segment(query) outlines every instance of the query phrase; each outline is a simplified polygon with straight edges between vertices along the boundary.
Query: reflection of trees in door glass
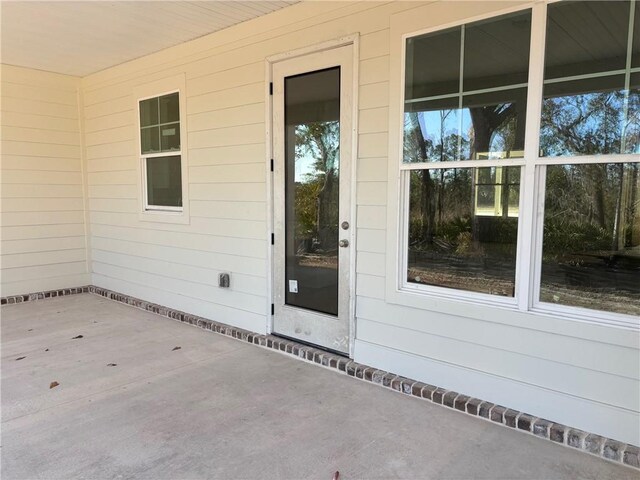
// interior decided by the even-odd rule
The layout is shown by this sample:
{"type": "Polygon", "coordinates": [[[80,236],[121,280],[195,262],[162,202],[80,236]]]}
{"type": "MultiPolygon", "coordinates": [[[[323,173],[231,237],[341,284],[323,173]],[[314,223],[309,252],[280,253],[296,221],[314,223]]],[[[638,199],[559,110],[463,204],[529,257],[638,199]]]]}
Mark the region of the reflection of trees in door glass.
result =
{"type": "MultiPolygon", "coordinates": [[[[303,254],[326,255],[335,254],[337,249],[339,204],[339,145],[340,125],[338,120],[327,122],[314,122],[296,126],[295,159],[296,218],[297,222],[295,229],[298,252],[303,254]]],[[[332,266],[337,268],[337,263],[332,266]]]]}

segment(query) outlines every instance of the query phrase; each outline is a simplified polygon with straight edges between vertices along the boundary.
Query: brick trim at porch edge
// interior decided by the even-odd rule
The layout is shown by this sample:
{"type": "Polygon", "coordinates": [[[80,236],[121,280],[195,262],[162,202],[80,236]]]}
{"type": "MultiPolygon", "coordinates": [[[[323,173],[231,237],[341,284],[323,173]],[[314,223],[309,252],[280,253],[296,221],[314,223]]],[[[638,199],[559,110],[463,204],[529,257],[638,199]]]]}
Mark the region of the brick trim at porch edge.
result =
{"type": "Polygon", "coordinates": [[[90,286],[81,286],[83,287],[78,287],[45,291],[27,294],[8,296],[0,298],[0,305],[8,305],[21,303],[38,300],[83,293],[90,293],[90,286]]]}
{"type": "Polygon", "coordinates": [[[560,424],[496,404],[414,380],[358,363],[348,358],[277,336],[257,334],[243,329],[227,325],[96,286],[86,286],[3,297],[0,300],[1,306],[82,293],[90,293],[226,336],[293,356],[343,373],[350,376],[408,395],[426,400],[510,428],[636,469],[640,469],[640,451],[638,447],[560,424]]]}

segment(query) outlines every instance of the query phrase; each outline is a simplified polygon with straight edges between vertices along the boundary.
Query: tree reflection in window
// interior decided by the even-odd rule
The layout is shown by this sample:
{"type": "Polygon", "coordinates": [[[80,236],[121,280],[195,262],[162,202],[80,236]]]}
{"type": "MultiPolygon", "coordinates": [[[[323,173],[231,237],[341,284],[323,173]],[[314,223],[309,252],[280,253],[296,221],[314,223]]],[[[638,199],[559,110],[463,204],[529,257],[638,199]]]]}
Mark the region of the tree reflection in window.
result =
{"type": "MultiPolygon", "coordinates": [[[[611,78],[601,78],[585,81],[552,84],[545,89],[546,97],[543,103],[541,126],[541,152],[543,156],[585,155],[614,154],[621,153],[622,149],[625,104],[624,75],[611,78]],[[614,85],[619,83],[619,89],[614,85]]],[[[636,104],[638,99],[632,99],[636,104]]]]}
{"type": "Polygon", "coordinates": [[[640,163],[611,164],[554,165],[547,167],[541,288],[540,300],[546,302],[630,314],[640,314],[640,163]]]}
{"type": "Polygon", "coordinates": [[[518,158],[523,156],[526,100],[526,89],[515,89],[488,94],[465,96],[462,101],[463,108],[437,108],[443,104],[457,103],[458,99],[443,101],[416,102],[408,105],[405,110],[405,148],[403,161],[408,163],[468,160],[480,160],[518,158]],[[418,149],[412,149],[411,141],[418,149]]]}
{"type": "Polygon", "coordinates": [[[338,233],[340,180],[340,66],[292,76],[285,78],[285,247],[285,302],[289,305],[334,315],[338,315],[338,233]],[[289,282],[295,282],[297,288],[292,289],[289,282]]]}
{"type": "Polygon", "coordinates": [[[640,126],[638,106],[640,102],[639,75],[634,69],[633,60],[638,58],[640,45],[637,41],[640,24],[637,7],[630,1],[575,1],[554,3],[548,6],[545,58],[544,96],[542,112],[540,138],[540,156],[559,156],[640,153],[640,126]]]}
{"type": "Polygon", "coordinates": [[[520,167],[499,165],[506,159],[523,158],[524,148],[531,14],[530,9],[442,31],[408,39],[405,86],[403,163],[424,163],[424,169],[410,173],[408,260],[407,282],[513,297],[515,281],[515,264],[519,209],[520,167]],[[464,163],[469,160],[486,162],[486,166],[467,168],[464,163]],[[454,168],[438,168],[440,162],[457,162],[454,168]]]}
{"type": "MultiPolygon", "coordinates": [[[[408,264],[407,281],[414,283],[446,287],[510,297],[514,295],[516,249],[518,220],[516,212],[509,213],[508,205],[509,197],[498,194],[498,208],[495,210],[495,198],[491,193],[492,211],[490,215],[478,210],[477,191],[486,186],[476,184],[478,177],[491,181],[500,178],[520,178],[520,167],[482,167],[473,168],[435,169],[412,171],[410,177],[408,249],[408,264]]],[[[519,197],[519,183],[508,185],[486,185],[490,192],[511,192],[514,199],[519,197]]]]}
{"type": "Polygon", "coordinates": [[[572,160],[571,156],[640,153],[640,74],[633,69],[638,57],[640,22],[637,6],[628,1],[578,1],[553,3],[548,8],[544,91],[540,137],[540,156],[567,157],[566,165],[546,165],[544,224],[540,292],[539,300],[543,302],[627,314],[640,314],[640,186],[639,163],[595,163],[593,158],[572,160]]]}
{"type": "Polygon", "coordinates": [[[338,120],[329,122],[316,122],[299,125],[295,127],[295,180],[296,216],[297,224],[295,229],[296,241],[305,243],[304,253],[319,253],[335,255],[337,249],[338,233],[337,229],[339,214],[338,208],[339,188],[339,146],[340,124],[338,120]]]}

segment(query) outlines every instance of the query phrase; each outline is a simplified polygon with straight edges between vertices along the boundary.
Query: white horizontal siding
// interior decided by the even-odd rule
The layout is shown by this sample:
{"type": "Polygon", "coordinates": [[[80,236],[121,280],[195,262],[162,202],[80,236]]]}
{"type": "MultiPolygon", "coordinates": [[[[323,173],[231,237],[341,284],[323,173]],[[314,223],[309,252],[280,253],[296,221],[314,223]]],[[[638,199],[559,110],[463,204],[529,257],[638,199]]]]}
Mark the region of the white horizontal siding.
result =
{"type": "Polygon", "coordinates": [[[359,133],[364,134],[386,132],[388,131],[388,107],[384,106],[375,108],[361,109],[359,113],[359,133]]]}
{"type": "Polygon", "coordinates": [[[78,92],[79,80],[73,77],[2,65],[0,90],[1,108],[0,122],[1,126],[0,148],[2,152],[0,232],[1,296],[85,285],[89,283],[86,254],[80,130],[78,118],[78,92]]]}
{"type": "MultiPolygon", "coordinates": [[[[75,185],[82,192],[82,176],[80,172],[74,172],[50,170],[44,169],[33,170],[13,169],[3,168],[2,182],[3,186],[7,184],[32,185],[75,185]]],[[[40,168],[46,168],[46,156],[40,168]]]]}
{"type": "MultiPolygon", "coordinates": [[[[223,115],[215,111],[214,112],[208,111],[195,114],[188,116],[188,123],[190,132],[196,132],[245,125],[248,118],[253,118],[258,123],[264,126],[262,122],[265,106],[261,100],[260,102],[243,105],[226,109],[223,115]]],[[[190,145],[192,149],[195,146],[190,145]]]]}
{"type": "Polygon", "coordinates": [[[389,54],[390,49],[389,40],[389,28],[383,28],[380,30],[371,32],[361,36],[360,49],[360,59],[364,60],[389,54]]]}
{"type": "Polygon", "coordinates": [[[4,126],[7,125],[17,127],[47,129],[50,131],[56,131],[78,133],[78,125],[77,118],[66,119],[57,117],[53,123],[50,117],[37,114],[32,114],[21,112],[4,111],[0,117],[0,125],[4,126]]]}
{"type": "Polygon", "coordinates": [[[596,432],[633,443],[638,434],[638,415],[636,411],[621,408],[608,404],[591,401],[580,397],[535,386],[528,383],[518,382],[481,370],[464,368],[453,362],[440,362],[423,355],[417,356],[394,349],[356,340],[356,355],[381,369],[396,371],[401,364],[403,373],[410,378],[422,378],[427,374],[431,383],[460,392],[464,392],[485,400],[537,415],[573,426],[577,426],[589,432],[596,432]]]}
{"type": "Polygon", "coordinates": [[[219,288],[217,284],[217,275],[215,271],[183,266],[164,261],[157,261],[144,258],[134,257],[93,249],[92,256],[94,272],[112,277],[162,289],[167,289],[178,294],[253,313],[261,314],[264,309],[263,296],[243,292],[242,278],[234,278],[234,288],[239,283],[240,290],[237,288],[225,290],[219,288]],[[103,264],[103,259],[108,262],[103,264]]]}
{"type": "Polygon", "coordinates": [[[223,90],[253,83],[264,75],[264,65],[263,61],[257,61],[245,65],[220,71],[190,79],[187,83],[187,88],[190,96],[196,96],[214,91],[223,90]]]}
{"type": "Polygon", "coordinates": [[[44,252],[68,250],[77,250],[85,248],[85,239],[83,235],[59,237],[37,238],[31,237],[27,239],[13,240],[8,240],[3,234],[3,239],[1,245],[2,253],[6,255],[21,254],[35,252],[39,253],[44,252]]]}
{"type": "MultiPolygon", "coordinates": [[[[78,116],[78,111],[77,106],[48,102],[22,98],[16,98],[3,95],[2,104],[3,111],[15,113],[56,118],[60,118],[66,120],[77,120],[78,116]]],[[[12,74],[8,72],[7,66],[3,65],[2,69],[7,71],[7,75],[12,74]]]]}
{"type": "Polygon", "coordinates": [[[389,54],[366,59],[361,59],[360,66],[359,84],[360,86],[377,83],[383,81],[388,81],[389,77],[389,54]]]}
{"type": "MultiPolygon", "coordinates": [[[[169,224],[161,224],[156,227],[156,230],[191,232],[204,234],[215,235],[232,238],[261,239],[265,239],[266,233],[266,222],[262,221],[244,221],[232,219],[222,219],[198,217],[192,217],[190,225],[182,228],[169,224]]],[[[136,214],[106,211],[92,211],[90,215],[91,223],[112,226],[134,226],[139,225],[139,216],[136,214]]],[[[148,227],[153,225],[153,222],[148,221],[144,221],[144,225],[148,227]]]]}
{"type": "Polygon", "coordinates": [[[358,205],[381,206],[379,205],[385,206],[387,202],[386,197],[386,182],[357,182],[357,189],[356,200],[358,205]]]}
{"type": "MultiPolygon", "coordinates": [[[[358,182],[357,187],[358,219],[357,254],[357,327],[356,358],[394,372],[572,425],[637,444],[640,440],[638,429],[640,404],[640,360],[638,332],[624,331],[529,314],[530,323],[539,323],[534,330],[514,316],[512,321],[485,321],[393,304],[386,302],[385,251],[387,234],[386,229],[386,188],[389,161],[398,162],[398,158],[388,159],[388,133],[389,75],[399,74],[388,70],[389,37],[387,29],[369,35],[371,43],[361,45],[358,182]]],[[[461,19],[465,15],[461,8],[458,15],[461,19]]]]}
{"type": "Polygon", "coordinates": [[[250,144],[225,146],[195,149],[190,150],[189,155],[189,164],[191,167],[211,165],[226,165],[246,163],[255,163],[257,159],[264,159],[266,154],[266,147],[264,142],[250,144]]]}
{"type": "Polygon", "coordinates": [[[85,231],[83,223],[58,223],[47,225],[42,224],[30,226],[2,226],[2,241],[16,241],[27,244],[33,240],[40,240],[59,239],[63,241],[67,238],[74,237],[84,237],[85,231]]]}
{"type": "Polygon", "coordinates": [[[634,348],[624,349],[600,342],[557,336],[552,339],[542,332],[530,332],[524,337],[520,328],[499,326],[488,322],[479,322],[461,317],[453,317],[431,313],[427,317],[412,310],[393,308],[394,313],[401,310],[402,314],[389,319],[389,309],[383,302],[372,299],[362,299],[358,308],[367,319],[360,322],[362,340],[396,349],[401,344],[407,353],[419,354],[428,351],[430,358],[441,361],[447,361],[451,351],[456,352],[456,363],[467,368],[490,371],[494,374],[562,392],[566,387],[566,379],[571,377],[578,396],[631,409],[637,408],[638,388],[636,380],[639,373],[634,348]],[[591,390],[592,382],[604,381],[607,377],[616,388],[591,390]],[[565,349],[569,349],[573,353],[567,356],[565,349]],[[367,320],[372,317],[380,320],[367,320]]]}
{"type": "Polygon", "coordinates": [[[376,276],[368,274],[358,273],[356,281],[356,293],[359,298],[372,298],[377,299],[384,298],[385,284],[385,276],[376,276]]]}
{"type": "MultiPolygon", "coordinates": [[[[266,281],[267,221],[265,93],[264,60],[266,56],[352,32],[355,21],[362,36],[363,46],[384,44],[389,13],[408,8],[400,5],[328,4],[321,8],[314,4],[255,22],[257,28],[237,39],[232,29],[213,35],[206,47],[201,40],[192,41],[192,48],[178,47],[179,55],[150,56],[83,79],[84,111],[89,207],[95,278],[110,278],[111,285],[119,279],[135,285],[134,277],[150,285],[154,276],[163,277],[159,262],[209,269],[213,278],[221,271],[230,271],[233,292],[235,275],[239,278],[238,288],[243,290],[242,275],[264,279],[262,289],[253,289],[261,298],[261,323],[252,327],[262,331],[267,314],[266,281]],[[186,116],[188,150],[185,156],[189,169],[190,221],[188,225],[142,221],[139,216],[140,194],[137,172],[134,88],[138,85],[182,72],[186,73],[186,116]]],[[[371,83],[371,109],[381,101],[374,97],[384,89],[388,75],[388,50],[377,53],[370,47],[372,53],[362,66],[362,84],[371,83]]],[[[189,282],[198,290],[203,276],[182,275],[180,285],[164,280],[157,285],[168,294],[188,295],[189,282]]],[[[360,196],[364,204],[384,205],[374,191],[379,185],[362,183],[360,196]]],[[[372,155],[386,156],[386,137],[363,138],[370,143],[372,155]]],[[[218,302],[217,296],[210,296],[202,301],[218,302]]],[[[378,111],[376,118],[381,118],[385,111],[378,111]]],[[[236,29],[243,31],[247,25],[239,25],[236,29]]],[[[367,104],[366,91],[362,101],[367,104]]],[[[204,284],[213,285],[210,278],[204,284]]]]}
{"type": "Polygon", "coordinates": [[[357,226],[360,228],[364,228],[382,230],[386,230],[386,207],[381,206],[359,205],[357,208],[357,226]]]}
{"type": "Polygon", "coordinates": [[[216,184],[219,183],[260,183],[264,182],[266,171],[266,165],[264,161],[248,164],[214,165],[191,166],[189,171],[192,183],[216,184]]]}
{"type": "MultiPolygon", "coordinates": [[[[126,227],[94,223],[92,231],[93,238],[101,238],[139,243],[141,248],[147,246],[174,247],[176,250],[164,252],[164,255],[170,256],[173,261],[183,253],[187,255],[192,251],[212,252],[225,255],[232,255],[247,258],[265,259],[265,253],[266,240],[262,239],[257,240],[245,238],[238,238],[222,236],[210,233],[199,233],[192,231],[159,231],[151,224],[147,224],[137,227],[126,227]]],[[[200,259],[196,257],[193,261],[195,266],[199,264],[200,259]]],[[[126,248],[123,244],[120,248],[126,248]]]]}
{"type": "Polygon", "coordinates": [[[32,226],[49,225],[53,226],[61,224],[83,224],[83,213],[80,209],[73,211],[66,211],[44,212],[40,211],[32,212],[16,212],[2,211],[0,218],[3,228],[7,227],[22,226],[32,226]]]}
{"type": "Polygon", "coordinates": [[[359,181],[387,181],[388,157],[386,156],[365,158],[361,157],[358,158],[357,169],[358,174],[357,175],[359,181]]]}
{"type": "Polygon", "coordinates": [[[115,114],[89,119],[85,117],[85,126],[84,130],[87,134],[124,126],[133,126],[133,122],[134,118],[130,110],[126,110],[117,114],[115,114]]]}
{"type": "Polygon", "coordinates": [[[40,171],[69,172],[78,172],[81,168],[80,158],[35,157],[16,155],[3,155],[2,163],[3,169],[10,170],[23,170],[32,171],[35,169],[40,169],[40,171]]]}
{"type": "Polygon", "coordinates": [[[123,269],[119,275],[125,275],[113,277],[108,275],[114,271],[104,272],[98,267],[92,275],[93,283],[102,287],[130,295],[183,311],[229,324],[234,324],[241,328],[265,333],[266,327],[264,320],[264,315],[250,312],[236,308],[228,307],[190,295],[184,295],[168,290],[161,281],[161,277],[148,277],[140,282],[133,271],[130,277],[128,269],[123,269]],[[153,280],[153,286],[144,282],[145,280],[153,280]]]}
{"type": "Polygon", "coordinates": [[[385,247],[386,241],[386,231],[381,230],[362,228],[357,229],[358,248],[358,252],[363,252],[384,254],[386,251],[385,247]]]}
{"type": "MultiPolygon", "coordinates": [[[[128,241],[129,240],[119,240],[97,237],[92,237],[92,244],[95,244],[94,249],[99,249],[105,252],[119,252],[142,259],[146,258],[171,261],[173,263],[180,263],[192,266],[199,266],[221,270],[229,270],[231,266],[236,272],[247,275],[265,278],[266,272],[264,259],[260,258],[200,250],[183,249],[179,247],[128,241]]],[[[104,258],[103,263],[108,263],[108,259],[104,258]]],[[[131,265],[135,266],[134,258],[131,265]]],[[[143,267],[137,269],[143,271],[143,267]]]]}
{"type": "MultiPolygon", "coordinates": [[[[267,294],[268,263],[267,156],[265,113],[267,102],[264,58],[353,33],[360,32],[358,159],[356,167],[356,263],[357,325],[359,348],[355,358],[404,374],[469,393],[489,391],[471,383],[467,389],[455,379],[482,379],[503,389],[491,393],[491,401],[515,401],[511,406],[534,405],[533,413],[550,412],[552,419],[614,436],[616,431],[628,439],[628,429],[614,423],[638,418],[639,353],[637,332],[621,332],[605,327],[574,323],[552,317],[531,315],[527,324],[518,317],[491,322],[396,305],[385,302],[388,164],[388,153],[389,78],[399,72],[391,72],[389,22],[392,14],[424,5],[410,2],[370,3],[305,2],[280,12],[83,78],[91,239],[94,255],[94,284],[256,331],[265,332],[269,301],[267,294]],[[134,89],[139,85],[181,74],[186,76],[186,118],[188,149],[184,155],[189,167],[190,223],[185,225],[142,221],[138,215],[140,200],[135,149],[137,141],[134,89]],[[528,403],[517,403],[527,395],[510,395],[508,389],[520,392],[554,392],[528,403]],[[219,289],[215,282],[219,272],[231,272],[231,289],[219,289]],[[580,421],[580,416],[567,409],[572,403],[584,407],[583,419],[594,413],[595,422],[580,421]],[[452,379],[429,367],[440,364],[460,376],[452,379]],[[612,412],[612,425],[606,429],[603,412],[612,412]],[[374,350],[389,352],[383,361],[374,350]]],[[[48,177],[52,188],[66,187],[61,177],[48,177]]],[[[60,118],[65,118],[65,108],[46,106],[60,118]]],[[[24,127],[24,117],[16,120],[16,127],[24,127]]]]}

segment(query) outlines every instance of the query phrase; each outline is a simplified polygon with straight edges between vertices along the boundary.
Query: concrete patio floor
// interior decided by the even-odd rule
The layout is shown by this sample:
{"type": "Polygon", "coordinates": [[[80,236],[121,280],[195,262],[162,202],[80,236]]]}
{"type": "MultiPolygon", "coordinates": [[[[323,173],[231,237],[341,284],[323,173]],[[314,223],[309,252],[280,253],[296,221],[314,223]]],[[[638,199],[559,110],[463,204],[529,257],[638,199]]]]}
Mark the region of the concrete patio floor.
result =
{"type": "Polygon", "coordinates": [[[534,479],[638,479],[637,471],[416,399],[271,351],[208,332],[90,294],[83,294],[2,307],[2,479],[146,478],[157,479],[223,478],[228,479],[312,478],[330,480],[337,469],[343,479],[437,478],[534,479]],[[60,385],[49,389],[54,380],[60,385]]]}

